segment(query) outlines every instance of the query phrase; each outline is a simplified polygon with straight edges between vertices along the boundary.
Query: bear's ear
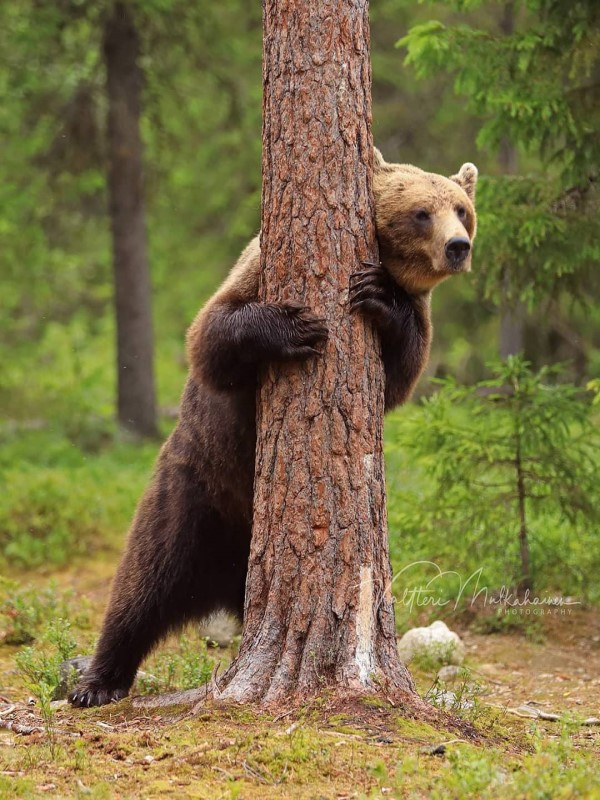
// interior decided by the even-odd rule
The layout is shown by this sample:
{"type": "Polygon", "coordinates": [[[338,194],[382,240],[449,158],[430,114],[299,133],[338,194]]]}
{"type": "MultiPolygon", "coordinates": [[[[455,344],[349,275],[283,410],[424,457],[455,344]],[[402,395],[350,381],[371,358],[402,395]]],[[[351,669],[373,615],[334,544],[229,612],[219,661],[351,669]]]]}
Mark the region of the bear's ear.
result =
{"type": "Polygon", "coordinates": [[[475,193],[478,176],[478,172],[477,167],[473,164],[468,162],[462,165],[462,166],[457,174],[450,176],[450,179],[463,188],[469,198],[474,201],[475,197],[475,193]]]}
{"type": "Polygon", "coordinates": [[[378,148],[374,147],[373,149],[374,155],[374,171],[385,171],[390,170],[391,166],[385,160],[381,152],[378,148]]]}

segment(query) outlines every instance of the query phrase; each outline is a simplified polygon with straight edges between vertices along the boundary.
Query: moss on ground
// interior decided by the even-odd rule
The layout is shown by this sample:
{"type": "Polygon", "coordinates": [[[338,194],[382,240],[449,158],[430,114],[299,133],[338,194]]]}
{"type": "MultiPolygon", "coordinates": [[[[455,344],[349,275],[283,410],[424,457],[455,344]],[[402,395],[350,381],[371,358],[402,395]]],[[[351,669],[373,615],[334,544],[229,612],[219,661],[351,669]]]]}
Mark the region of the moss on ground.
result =
{"type": "Polygon", "coordinates": [[[491,742],[484,736],[468,740],[419,720],[403,718],[397,709],[354,703],[348,714],[323,710],[318,716],[301,710],[282,719],[238,707],[208,707],[196,716],[182,715],[182,707],[147,712],[126,701],[107,708],[79,712],[63,706],[55,710],[54,735],[41,732],[22,737],[5,730],[0,734],[0,798],[207,798],[241,798],[267,800],[274,798],[431,798],[464,797],[484,798],[577,797],[600,798],[600,787],[594,754],[581,748],[573,731],[515,720],[519,741],[491,742]],[[434,747],[446,743],[443,755],[431,755],[434,747]]]}

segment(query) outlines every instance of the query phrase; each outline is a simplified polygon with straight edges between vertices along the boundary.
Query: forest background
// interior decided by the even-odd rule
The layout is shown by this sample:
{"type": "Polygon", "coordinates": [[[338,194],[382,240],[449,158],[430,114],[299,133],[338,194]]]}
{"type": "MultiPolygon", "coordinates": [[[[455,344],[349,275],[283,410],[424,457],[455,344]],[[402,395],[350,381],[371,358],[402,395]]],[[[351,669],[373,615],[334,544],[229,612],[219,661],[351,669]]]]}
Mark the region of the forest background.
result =
{"type": "MultiPolygon", "coordinates": [[[[386,158],[451,175],[467,160],[477,163],[479,227],[472,274],[447,281],[433,296],[435,335],[430,366],[413,402],[387,418],[386,447],[391,549],[395,573],[424,559],[451,573],[438,587],[442,599],[450,601],[474,572],[491,593],[506,587],[599,602],[597,395],[600,373],[600,309],[597,298],[600,251],[597,178],[600,165],[600,29],[597,3],[548,0],[508,3],[474,0],[419,4],[405,0],[380,0],[371,4],[374,139],[386,158]]],[[[0,7],[0,136],[0,283],[0,558],[5,576],[5,629],[13,633],[23,593],[86,562],[105,575],[112,570],[135,505],[149,476],[160,443],[121,431],[116,422],[115,318],[106,179],[106,99],[101,26],[105,2],[8,0],[0,7]]],[[[258,228],[260,216],[261,8],[244,0],[194,4],[177,0],[140,0],[134,4],[143,73],[142,127],[160,432],[171,429],[186,374],[184,339],[188,325],[258,228]]],[[[432,577],[431,565],[419,565],[394,586],[398,591],[432,577]]],[[[398,628],[417,623],[415,607],[398,596],[398,628]]],[[[487,625],[502,628],[509,620],[495,611],[487,625]]],[[[24,622],[23,642],[35,637],[35,624],[24,622]]],[[[417,611],[432,619],[441,611],[430,605],[417,611]]]]}

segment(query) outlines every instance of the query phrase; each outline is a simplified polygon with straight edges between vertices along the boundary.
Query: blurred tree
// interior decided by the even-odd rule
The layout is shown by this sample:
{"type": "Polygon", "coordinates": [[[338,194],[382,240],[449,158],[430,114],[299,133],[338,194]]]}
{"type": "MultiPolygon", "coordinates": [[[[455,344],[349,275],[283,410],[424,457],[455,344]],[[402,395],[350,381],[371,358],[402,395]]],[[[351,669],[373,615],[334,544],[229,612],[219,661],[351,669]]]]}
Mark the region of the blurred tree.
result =
{"type": "MultiPolygon", "coordinates": [[[[600,5],[594,0],[522,0],[510,4],[510,19],[504,16],[504,25],[445,24],[434,20],[414,27],[400,43],[408,48],[407,63],[413,64],[421,77],[453,72],[456,93],[466,96],[469,108],[483,120],[478,136],[478,145],[498,152],[508,140],[522,155],[523,174],[484,178],[479,193],[480,238],[477,247],[485,253],[486,267],[476,273],[482,297],[516,307],[522,301],[532,308],[566,291],[582,300],[592,295],[600,249],[597,179],[600,166],[600,26],[600,5]]],[[[461,11],[495,6],[488,0],[447,0],[446,5],[461,11]]]]}
{"type": "MultiPolygon", "coordinates": [[[[500,292],[499,309],[500,313],[499,328],[499,354],[502,359],[521,353],[524,345],[524,321],[525,309],[520,301],[511,301],[510,266],[507,265],[501,281],[500,292]]],[[[500,142],[498,159],[501,173],[505,176],[518,174],[518,153],[516,148],[507,137],[500,142]]],[[[514,33],[515,17],[514,2],[509,2],[504,4],[500,20],[500,31],[508,37],[514,33]]]]}
{"type": "MultiPolygon", "coordinates": [[[[0,268],[0,350],[10,347],[12,367],[0,377],[0,401],[14,416],[34,416],[43,396],[46,409],[60,405],[62,393],[56,378],[56,397],[49,398],[46,378],[52,361],[64,374],[77,371],[76,360],[93,373],[105,415],[114,380],[104,367],[113,333],[110,242],[106,232],[108,160],[107,100],[102,42],[105,23],[114,7],[113,1],[87,2],[36,0],[10,0],[0,5],[0,46],[5,56],[0,65],[0,130],[5,156],[0,167],[0,214],[3,250],[0,268]],[[57,326],[62,331],[61,352],[55,351],[57,326]],[[98,361],[90,368],[91,350],[98,361]]],[[[138,65],[143,74],[140,123],[145,152],[145,190],[148,214],[155,307],[162,328],[157,347],[165,365],[165,353],[180,372],[168,371],[160,390],[174,403],[180,388],[184,329],[230,260],[258,227],[260,198],[260,7],[231,0],[203,8],[182,0],[132,0],[122,5],[136,21],[140,54],[138,65]]]]}
{"type": "Polygon", "coordinates": [[[109,205],[112,235],[117,339],[117,398],[118,420],[122,426],[139,435],[152,436],[157,435],[156,404],[154,380],[150,277],[147,250],[143,168],[143,151],[140,131],[142,72],[140,65],[139,38],[131,9],[123,2],[116,2],[105,18],[103,40],[108,108],[107,140],[109,205]]]}

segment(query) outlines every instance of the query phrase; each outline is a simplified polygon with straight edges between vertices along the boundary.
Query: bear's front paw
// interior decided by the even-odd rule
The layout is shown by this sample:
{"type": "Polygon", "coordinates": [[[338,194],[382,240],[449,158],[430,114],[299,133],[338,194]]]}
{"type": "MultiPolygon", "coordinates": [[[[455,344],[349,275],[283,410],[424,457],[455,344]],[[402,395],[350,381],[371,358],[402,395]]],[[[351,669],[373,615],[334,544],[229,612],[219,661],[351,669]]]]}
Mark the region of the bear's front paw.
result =
{"type": "Polygon", "coordinates": [[[325,343],[328,337],[328,330],[325,319],[315,315],[310,308],[297,304],[289,303],[282,306],[286,315],[287,334],[282,341],[281,356],[287,360],[302,360],[321,353],[319,347],[325,343]]]}
{"type": "Polygon", "coordinates": [[[366,315],[379,327],[387,327],[393,320],[395,316],[394,298],[391,278],[382,267],[370,265],[368,269],[363,270],[351,276],[350,289],[350,306],[352,311],[357,311],[366,315]]]}
{"type": "Polygon", "coordinates": [[[69,703],[75,707],[84,708],[103,705],[119,701],[127,696],[129,690],[122,688],[112,688],[92,683],[83,683],[72,691],[68,697],[69,703]]]}

